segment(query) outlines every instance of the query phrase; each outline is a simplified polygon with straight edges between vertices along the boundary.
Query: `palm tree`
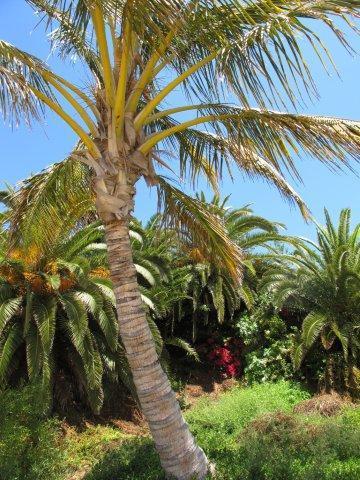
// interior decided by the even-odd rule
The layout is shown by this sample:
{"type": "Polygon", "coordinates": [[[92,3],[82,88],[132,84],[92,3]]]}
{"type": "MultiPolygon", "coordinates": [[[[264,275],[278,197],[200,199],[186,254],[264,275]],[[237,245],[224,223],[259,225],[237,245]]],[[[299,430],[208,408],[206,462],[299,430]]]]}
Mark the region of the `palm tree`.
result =
{"type": "MultiPolygon", "coordinates": [[[[2,213],[5,226],[1,248],[0,267],[0,387],[25,378],[31,382],[38,382],[40,377],[39,399],[47,409],[54,398],[62,409],[75,398],[84,399],[94,412],[98,414],[103,402],[103,377],[116,382],[120,381],[133,390],[123,347],[118,340],[118,328],[113,291],[108,268],[107,251],[104,241],[104,229],[98,221],[87,223],[94,215],[94,206],[84,193],[79,180],[86,180],[89,168],[64,162],[26,180],[19,191],[5,191],[0,193],[0,198],[8,209],[2,213]],[[44,198],[39,209],[39,200],[54,189],[54,183],[57,188],[56,197],[57,203],[51,205],[51,219],[44,198]],[[51,222],[52,236],[48,239],[42,233],[44,221],[51,222]],[[68,180],[75,182],[68,197],[68,180]],[[44,336],[43,324],[47,326],[48,336],[44,336]],[[34,216],[34,207],[38,215],[34,216]]],[[[130,233],[135,268],[142,299],[149,310],[149,315],[158,310],[158,300],[152,291],[160,288],[166,276],[166,252],[160,243],[149,240],[150,222],[148,228],[143,228],[140,223],[132,219],[130,233]]],[[[165,364],[166,344],[177,345],[196,358],[196,352],[183,340],[175,337],[163,339],[151,316],[148,321],[156,341],[158,354],[165,364]]],[[[165,235],[167,249],[171,245],[165,235]]]]}
{"type": "MultiPolygon", "coordinates": [[[[178,322],[186,316],[192,318],[192,341],[196,340],[198,324],[209,324],[212,314],[215,314],[217,320],[221,325],[226,320],[231,321],[235,312],[243,301],[247,308],[251,308],[254,300],[254,291],[250,286],[256,282],[256,261],[262,258],[261,251],[270,247],[276,241],[288,241],[288,238],[279,234],[279,230],[283,225],[269,221],[262,217],[254,215],[249,205],[238,208],[233,208],[228,205],[229,197],[222,199],[216,194],[208,204],[204,193],[199,193],[197,198],[208,211],[220,219],[229,237],[240,249],[242,253],[243,278],[241,286],[233,281],[227,269],[206,260],[197,246],[196,239],[192,238],[191,232],[179,232],[177,236],[180,241],[178,249],[173,260],[173,270],[178,263],[177,271],[183,272],[183,290],[187,293],[186,297],[180,299],[181,308],[172,308],[176,313],[176,321],[178,322]]],[[[176,322],[172,322],[173,329],[176,322]]]]}
{"type": "Polygon", "coordinates": [[[72,234],[63,231],[52,239],[52,250],[42,250],[28,237],[34,232],[24,232],[19,243],[3,250],[0,261],[0,387],[6,386],[7,382],[26,376],[30,382],[39,381],[39,399],[47,409],[51,404],[53,388],[59,391],[57,383],[64,377],[69,377],[70,386],[75,389],[78,396],[84,391],[88,403],[94,412],[99,412],[103,398],[102,378],[112,361],[117,367],[124,356],[117,340],[118,330],[115,308],[115,301],[110,281],[99,256],[97,247],[103,235],[100,225],[92,224],[72,234]]]}
{"type": "Polygon", "coordinates": [[[355,391],[356,381],[360,381],[360,344],[359,340],[360,322],[360,242],[359,238],[360,224],[350,231],[350,209],[343,209],[340,214],[339,223],[337,229],[332,222],[329,213],[325,209],[326,226],[317,228],[317,244],[310,241],[298,241],[298,247],[292,255],[279,255],[275,267],[266,274],[263,280],[265,288],[271,291],[274,304],[278,307],[286,306],[305,313],[301,334],[295,341],[293,355],[294,365],[298,369],[307,352],[319,338],[325,350],[331,350],[337,341],[342,348],[343,356],[348,372],[347,386],[355,391]]]}
{"type": "Polygon", "coordinates": [[[309,18],[321,21],[332,30],[343,45],[349,47],[334,17],[342,18],[351,25],[351,16],[359,14],[360,0],[333,1],[267,0],[226,1],[132,0],[26,0],[45,16],[52,30],[51,39],[63,55],[76,54],[87,67],[87,80],[82,89],[50,70],[43,62],[5,42],[0,42],[0,106],[6,117],[30,119],[40,114],[39,108],[46,106],[55,112],[79,136],[79,144],[72,156],[91,166],[97,210],[104,224],[121,334],[143,412],[148,421],[162,464],[168,475],[180,479],[203,478],[208,470],[208,462],[188,431],[169,383],[160,366],[137,284],[129,236],[129,223],[135,195],[135,183],[144,177],[149,186],[157,184],[166,213],[181,223],[194,224],[194,218],[206,219],[208,228],[198,231],[198,242],[212,248],[214,260],[218,259],[237,275],[238,250],[228,239],[216,218],[200,210],[198,205],[156,173],[155,166],[166,167],[163,150],[170,147],[178,154],[181,175],[194,180],[203,173],[212,183],[224,166],[238,166],[251,176],[262,176],[277,186],[284,195],[294,200],[306,215],[306,206],[281,175],[284,166],[296,175],[291,153],[300,149],[331,165],[346,163],[349,158],[359,158],[360,142],[358,123],[351,121],[275,112],[267,108],[284,104],[286,97],[294,106],[301,95],[300,82],[311,95],[315,87],[299,44],[299,33],[321,57],[327,54],[316,31],[308,23],[309,18]],[[189,104],[172,107],[165,103],[180,85],[192,99],[189,104]],[[224,96],[230,91],[234,92],[238,106],[224,103],[224,96]],[[195,113],[194,117],[183,122],[175,117],[180,112],[195,113]],[[260,109],[250,108],[250,102],[256,101],[260,109]],[[195,128],[200,125],[208,126],[205,132],[195,128]],[[70,113],[65,104],[75,111],[70,113]]]}

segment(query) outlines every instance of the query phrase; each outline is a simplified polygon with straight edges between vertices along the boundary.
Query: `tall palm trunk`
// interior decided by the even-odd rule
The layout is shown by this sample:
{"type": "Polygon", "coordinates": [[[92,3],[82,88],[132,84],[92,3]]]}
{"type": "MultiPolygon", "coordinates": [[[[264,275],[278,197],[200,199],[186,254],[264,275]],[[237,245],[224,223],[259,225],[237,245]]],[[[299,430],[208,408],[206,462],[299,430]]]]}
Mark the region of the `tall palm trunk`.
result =
{"type": "Polygon", "coordinates": [[[111,277],[116,297],[118,318],[120,329],[120,335],[123,342],[142,410],[148,422],[163,467],[168,477],[180,480],[203,479],[208,471],[208,461],[202,449],[197,446],[183,417],[178,403],[169,381],[160,364],[151,332],[149,328],[138,285],[135,267],[133,261],[129,233],[128,219],[105,222],[106,241],[108,250],[111,277]]]}

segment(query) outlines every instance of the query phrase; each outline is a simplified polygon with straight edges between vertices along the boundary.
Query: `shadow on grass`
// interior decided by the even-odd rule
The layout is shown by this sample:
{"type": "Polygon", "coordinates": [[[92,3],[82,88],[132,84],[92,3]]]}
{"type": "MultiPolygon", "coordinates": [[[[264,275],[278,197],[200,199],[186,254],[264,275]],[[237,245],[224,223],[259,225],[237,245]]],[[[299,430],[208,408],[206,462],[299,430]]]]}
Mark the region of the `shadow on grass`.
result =
{"type": "Polygon", "coordinates": [[[133,439],[129,441],[122,443],[120,447],[107,453],[93,468],[85,477],[84,480],[165,480],[158,457],[151,441],[147,439],[133,439]]]}

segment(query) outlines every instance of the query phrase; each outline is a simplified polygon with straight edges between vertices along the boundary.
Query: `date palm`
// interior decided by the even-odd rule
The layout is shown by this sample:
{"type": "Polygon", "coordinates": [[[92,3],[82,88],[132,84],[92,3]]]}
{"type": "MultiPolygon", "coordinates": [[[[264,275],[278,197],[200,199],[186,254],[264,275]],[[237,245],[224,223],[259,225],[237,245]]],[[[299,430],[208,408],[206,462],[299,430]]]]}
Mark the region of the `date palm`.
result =
{"type": "Polygon", "coordinates": [[[118,366],[123,355],[117,337],[118,328],[115,311],[115,301],[106,270],[99,258],[97,246],[103,235],[99,225],[92,224],[74,233],[62,230],[54,231],[51,250],[41,249],[30,239],[34,232],[30,230],[17,237],[22,240],[9,246],[6,241],[0,257],[0,388],[15,380],[25,379],[39,384],[39,400],[46,410],[51,405],[54,390],[61,394],[59,384],[66,384],[96,412],[101,408],[103,397],[103,376],[111,361],[118,366]]]}
{"type": "Polygon", "coordinates": [[[300,149],[327,163],[341,165],[351,158],[359,158],[360,148],[359,128],[357,122],[277,112],[269,109],[284,104],[286,98],[295,105],[301,94],[301,83],[311,95],[315,88],[309,69],[301,51],[300,36],[322,57],[328,54],[309,19],[321,21],[334,32],[340,42],[346,46],[346,41],[334,17],[342,18],[351,26],[351,16],[359,14],[360,0],[333,1],[267,0],[190,0],[186,2],[175,0],[26,0],[48,19],[53,42],[64,55],[77,55],[87,67],[86,81],[79,87],[50,70],[43,62],[5,42],[0,42],[0,104],[5,116],[30,120],[44,105],[57,113],[79,137],[79,146],[73,155],[92,168],[97,210],[104,224],[121,334],[143,411],[147,419],[165,471],[178,479],[203,478],[208,470],[208,463],[202,450],[197,447],[184,422],[169,383],[160,366],[142,305],[129,241],[129,216],[133,208],[136,181],[144,177],[149,186],[157,184],[166,213],[182,222],[193,223],[194,218],[207,218],[209,228],[197,240],[210,247],[236,276],[238,249],[227,239],[221,224],[157,175],[156,168],[166,167],[164,149],[173,149],[178,156],[180,174],[193,180],[202,174],[214,182],[214,172],[220,176],[223,165],[239,167],[251,176],[259,175],[274,183],[284,195],[294,200],[306,214],[305,205],[281,175],[284,168],[296,175],[292,154],[300,149]],[[189,105],[170,105],[172,91],[181,86],[190,98],[189,105]],[[238,105],[225,104],[223,99],[231,90],[238,105]],[[191,118],[183,121],[176,115],[184,111],[191,118]],[[256,102],[259,108],[250,108],[250,102],[256,102]],[[206,132],[198,129],[199,124],[206,126],[206,132]]]}
{"type": "MultiPolygon", "coordinates": [[[[0,198],[5,207],[2,220],[4,224],[0,247],[0,388],[24,380],[38,383],[39,402],[47,409],[53,405],[62,408],[77,397],[97,414],[102,406],[104,379],[125,383],[129,388],[133,387],[122,345],[118,340],[118,328],[115,307],[115,300],[109,275],[103,228],[99,222],[88,223],[91,216],[91,199],[86,198],[79,182],[87,172],[80,164],[58,165],[27,180],[19,191],[2,191],[0,198]],[[57,197],[60,203],[51,205],[51,218],[43,196],[54,189],[52,170],[56,173],[57,197]],[[70,179],[76,186],[69,195],[64,186],[70,179]],[[43,226],[47,232],[50,221],[52,232],[51,236],[43,234],[43,226]],[[33,209],[40,213],[37,217],[33,209]]],[[[143,300],[150,305],[148,280],[155,267],[147,252],[140,251],[135,243],[134,248],[139,283],[143,300]]],[[[130,235],[141,239],[141,232],[132,229],[130,235]]]]}
{"type": "Polygon", "coordinates": [[[229,207],[229,196],[222,199],[216,194],[208,204],[204,193],[199,193],[197,198],[204,208],[221,220],[230,239],[240,248],[242,255],[243,279],[240,285],[233,281],[227,269],[206,260],[197,246],[196,238],[192,237],[191,232],[185,232],[180,236],[181,240],[179,251],[177,255],[176,262],[187,266],[188,281],[186,290],[189,298],[184,301],[181,310],[183,316],[192,318],[193,342],[196,338],[197,326],[201,324],[208,324],[213,312],[219,323],[224,323],[225,319],[231,322],[235,311],[239,308],[242,300],[249,309],[254,301],[254,293],[251,288],[251,283],[254,283],[256,277],[255,260],[261,258],[261,251],[272,245],[273,241],[287,241],[287,237],[280,235],[279,230],[281,225],[254,214],[249,205],[238,208],[229,207]]]}
{"type": "Polygon", "coordinates": [[[360,344],[359,340],[360,324],[359,318],[360,312],[360,243],[359,239],[360,223],[351,232],[350,225],[351,209],[343,209],[340,214],[338,227],[335,227],[327,211],[325,209],[326,223],[324,227],[318,226],[317,243],[298,240],[298,247],[292,255],[279,255],[275,267],[268,272],[263,279],[264,287],[272,292],[274,304],[278,307],[284,306],[297,309],[304,313],[301,335],[295,341],[293,353],[294,367],[298,368],[308,351],[319,338],[324,348],[330,352],[336,342],[341,346],[348,376],[344,383],[355,392],[360,386],[355,383],[360,381],[360,344]]]}

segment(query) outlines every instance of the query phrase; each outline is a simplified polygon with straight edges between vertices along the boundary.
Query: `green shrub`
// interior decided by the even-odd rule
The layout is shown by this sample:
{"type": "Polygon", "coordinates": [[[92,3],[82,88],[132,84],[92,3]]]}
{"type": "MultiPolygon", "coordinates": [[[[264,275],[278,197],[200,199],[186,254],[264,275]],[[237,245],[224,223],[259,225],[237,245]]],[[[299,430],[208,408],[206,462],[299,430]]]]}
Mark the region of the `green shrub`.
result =
{"type": "Polygon", "coordinates": [[[353,480],[359,479],[360,467],[360,430],[346,421],[344,416],[325,418],[315,415],[307,417],[301,415],[278,413],[264,415],[252,422],[244,431],[239,440],[239,447],[236,453],[237,475],[244,480],[353,480]]]}
{"type": "Polygon", "coordinates": [[[25,388],[3,392],[0,398],[0,480],[53,480],[62,479],[62,454],[58,446],[60,435],[59,422],[55,419],[48,419],[44,418],[41,405],[35,401],[35,386],[31,387],[27,386],[25,388]]]}
{"type": "Polygon", "coordinates": [[[237,331],[244,343],[245,349],[245,368],[244,370],[245,378],[248,384],[269,382],[273,382],[285,379],[288,380],[295,379],[296,375],[292,366],[290,353],[292,344],[291,335],[296,329],[291,323],[281,318],[273,306],[269,295],[260,295],[251,313],[247,312],[243,313],[239,318],[236,324],[237,331]]]}
{"type": "Polygon", "coordinates": [[[193,410],[188,413],[187,417],[198,440],[203,444],[204,448],[213,450],[214,449],[228,448],[229,440],[234,441],[240,434],[244,426],[256,416],[269,411],[283,410],[287,411],[291,410],[294,405],[304,399],[308,398],[308,394],[296,385],[292,385],[287,382],[281,382],[274,384],[259,384],[246,388],[241,387],[235,388],[224,394],[216,401],[203,400],[199,402],[193,410]]]}
{"type": "Polygon", "coordinates": [[[277,381],[280,379],[290,379],[294,378],[294,371],[290,361],[290,355],[289,355],[291,343],[290,337],[286,337],[286,339],[274,341],[269,347],[256,350],[247,354],[245,360],[246,366],[244,371],[246,380],[250,385],[254,383],[261,383],[273,381],[277,381]]]}

